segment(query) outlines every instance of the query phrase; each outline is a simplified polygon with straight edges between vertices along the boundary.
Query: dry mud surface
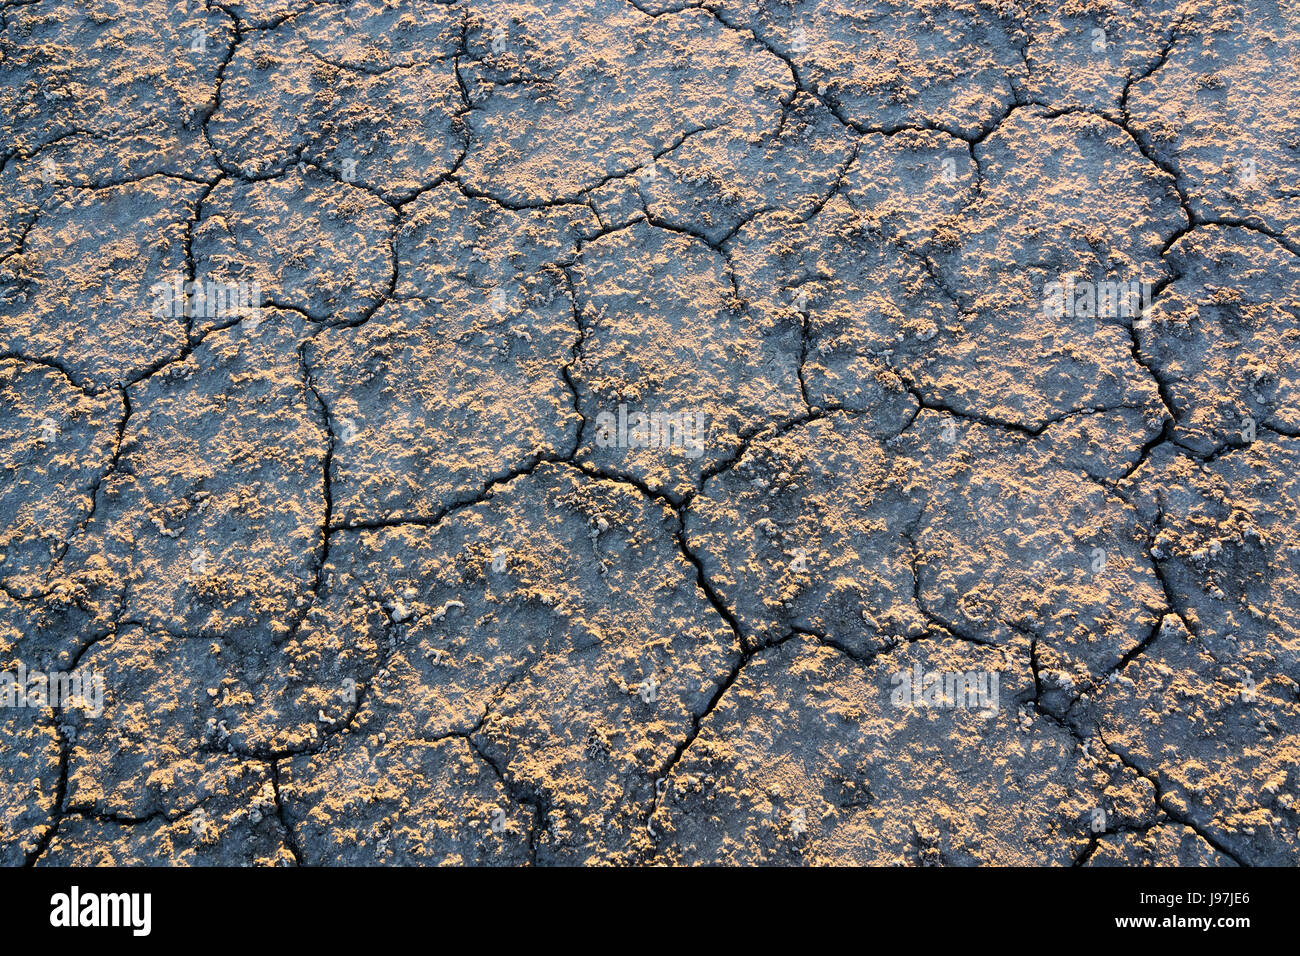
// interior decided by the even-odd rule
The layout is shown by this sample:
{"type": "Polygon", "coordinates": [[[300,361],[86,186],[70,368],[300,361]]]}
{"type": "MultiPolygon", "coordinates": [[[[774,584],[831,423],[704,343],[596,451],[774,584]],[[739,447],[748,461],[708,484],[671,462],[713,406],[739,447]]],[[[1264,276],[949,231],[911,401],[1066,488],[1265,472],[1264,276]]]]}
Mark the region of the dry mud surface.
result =
{"type": "Polygon", "coordinates": [[[0,863],[25,864],[854,864],[1251,865],[1300,863],[1300,5],[1294,0],[701,0],[416,0],[0,0],[0,662],[7,673],[81,676],[92,691],[72,700],[9,681],[0,713],[0,863]],[[243,311],[159,306],[159,283],[256,289],[243,311]],[[1136,310],[1078,290],[1144,288],[1136,310]]]}

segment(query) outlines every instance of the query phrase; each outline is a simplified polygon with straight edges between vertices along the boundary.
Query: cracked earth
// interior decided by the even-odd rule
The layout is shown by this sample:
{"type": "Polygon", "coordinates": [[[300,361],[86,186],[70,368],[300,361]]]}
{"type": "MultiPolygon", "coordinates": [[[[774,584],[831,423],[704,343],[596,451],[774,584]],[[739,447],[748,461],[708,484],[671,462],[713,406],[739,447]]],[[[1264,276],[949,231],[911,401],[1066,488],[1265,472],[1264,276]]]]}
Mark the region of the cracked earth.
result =
{"type": "Polygon", "coordinates": [[[102,702],[28,697],[0,710],[0,863],[19,864],[772,864],[1295,865],[1300,859],[1300,5],[1293,0],[860,0],[557,0],[553,3],[410,0],[0,0],[0,666],[102,678],[102,702]],[[259,299],[244,312],[158,309],[156,285],[177,282],[253,285],[259,299]],[[1139,310],[1047,310],[1045,289],[1066,282],[1142,284],[1139,310]],[[706,425],[699,443],[611,439],[610,420],[638,412],[683,415],[706,425]],[[997,677],[980,708],[921,693],[932,673],[997,677]]]}

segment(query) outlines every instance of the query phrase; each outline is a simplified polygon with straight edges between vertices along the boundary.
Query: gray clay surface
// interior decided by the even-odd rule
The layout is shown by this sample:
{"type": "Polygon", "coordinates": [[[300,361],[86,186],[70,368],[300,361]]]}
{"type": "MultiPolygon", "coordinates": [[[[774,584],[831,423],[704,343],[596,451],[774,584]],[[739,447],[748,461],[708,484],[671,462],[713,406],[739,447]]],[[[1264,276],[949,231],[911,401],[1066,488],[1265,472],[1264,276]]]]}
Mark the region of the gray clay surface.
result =
{"type": "Polygon", "coordinates": [[[1293,0],[861,0],[196,0],[0,0],[0,669],[100,680],[100,699],[0,698],[0,864],[527,864],[1296,865],[1300,859],[1300,8],[1293,0]],[[185,308],[187,283],[233,291],[235,307],[185,308]],[[160,288],[181,289],[181,309],[160,305],[160,288]]]}

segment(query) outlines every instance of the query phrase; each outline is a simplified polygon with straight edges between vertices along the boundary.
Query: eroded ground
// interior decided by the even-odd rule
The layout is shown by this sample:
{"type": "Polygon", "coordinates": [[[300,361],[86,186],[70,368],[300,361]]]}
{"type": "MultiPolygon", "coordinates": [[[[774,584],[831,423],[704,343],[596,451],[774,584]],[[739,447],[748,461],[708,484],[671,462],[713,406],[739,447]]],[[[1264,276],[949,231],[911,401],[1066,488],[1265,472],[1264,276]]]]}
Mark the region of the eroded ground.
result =
{"type": "Polygon", "coordinates": [[[553,3],[410,0],[0,0],[0,661],[9,674],[83,677],[74,699],[10,681],[0,713],[0,862],[7,864],[742,863],[1248,865],[1300,863],[1300,20],[1296,0],[881,0],[557,0],[553,3]],[[253,291],[235,310],[187,286],[253,291]]]}

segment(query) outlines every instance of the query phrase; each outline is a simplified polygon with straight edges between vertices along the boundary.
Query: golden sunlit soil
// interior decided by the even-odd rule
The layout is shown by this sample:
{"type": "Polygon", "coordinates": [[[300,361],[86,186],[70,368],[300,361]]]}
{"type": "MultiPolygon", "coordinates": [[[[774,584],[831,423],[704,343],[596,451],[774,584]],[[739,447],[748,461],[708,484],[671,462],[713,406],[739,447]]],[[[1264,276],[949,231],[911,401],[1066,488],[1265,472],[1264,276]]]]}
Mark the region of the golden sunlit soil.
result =
{"type": "Polygon", "coordinates": [[[480,0],[0,0],[0,860],[2,864],[524,864],[1289,865],[1300,863],[1300,81],[1300,4],[1293,0],[569,0],[487,3],[480,0]]]}

